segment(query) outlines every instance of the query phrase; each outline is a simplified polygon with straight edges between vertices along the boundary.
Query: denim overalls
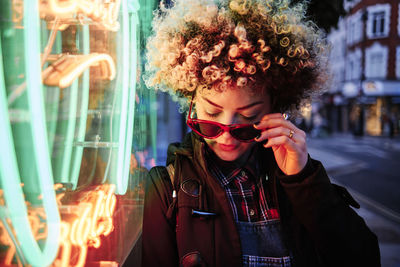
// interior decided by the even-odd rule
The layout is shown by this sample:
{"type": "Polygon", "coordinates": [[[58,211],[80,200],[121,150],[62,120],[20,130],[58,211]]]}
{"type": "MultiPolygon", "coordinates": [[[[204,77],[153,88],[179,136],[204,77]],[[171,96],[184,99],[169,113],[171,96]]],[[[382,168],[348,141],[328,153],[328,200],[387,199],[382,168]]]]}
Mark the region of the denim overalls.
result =
{"type": "Polygon", "coordinates": [[[291,261],[290,254],[284,243],[282,237],[280,220],[278,219],[255,222],[244,222],[238,221],[236,222],[241,241],[243,260],[243,266],[284,267],[291,267],[291,261]]]}
{"type": "MultiPolygon", "coordinates": [[[[269,219],[263,221],[251,222],[239,221],[237,216],[235,216],[234,205],[231,204],[234,215],[234,217],[241,241],[243,266],[266,267],[292,267],[290,253],[284,243],[282,236],[281,224],[279,218],[269,219]]],[[[234,175],[235,163],[227,163],[220,160],[209,151],[208,150],[210,158],[216,159],[213,161],[209,162],[211,173],[220,181],[222,186],[227,190],[226,187],[229,181],[226,177],[226,172],[230,178],[234,175]],[[220,164],[215,163],[216,161],[220,164]]],[[[257,153],[251,153],[246,163],[255,162],[256,173],[260,173],[259,166],[255,156],[257,153]]],[[[236,167],[236,170],[241,169],[240,173],[243,172],[243,164],[241,168],[236,167]]],[[[262,181],[260,180],[261,185],[257,185],[258,187],[262,187],[262,181]]],[[[268,181],[268,176],[265,177],[268,181]]]]}

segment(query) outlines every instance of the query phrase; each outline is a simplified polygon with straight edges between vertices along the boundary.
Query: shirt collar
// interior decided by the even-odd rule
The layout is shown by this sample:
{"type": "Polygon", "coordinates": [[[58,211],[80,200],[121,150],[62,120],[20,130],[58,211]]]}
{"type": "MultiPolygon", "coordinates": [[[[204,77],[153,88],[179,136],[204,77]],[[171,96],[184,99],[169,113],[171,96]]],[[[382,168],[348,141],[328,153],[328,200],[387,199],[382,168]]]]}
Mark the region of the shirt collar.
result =
{"type": "Polygon", "coordinates": [[[207,165],[209,166],[210,170],[216,177],[220,181],[223,186],[225,186],[232,182],[235,178],[242,182],[246,181],[250,177],[258,177],[258,160],[257,162],[258,147],[256,144],[251,150],[247,160],[243,163],[239,165],[237,161],[230,162],[221,160],[207,145],[206,148],[206,153],[207,165]]]}

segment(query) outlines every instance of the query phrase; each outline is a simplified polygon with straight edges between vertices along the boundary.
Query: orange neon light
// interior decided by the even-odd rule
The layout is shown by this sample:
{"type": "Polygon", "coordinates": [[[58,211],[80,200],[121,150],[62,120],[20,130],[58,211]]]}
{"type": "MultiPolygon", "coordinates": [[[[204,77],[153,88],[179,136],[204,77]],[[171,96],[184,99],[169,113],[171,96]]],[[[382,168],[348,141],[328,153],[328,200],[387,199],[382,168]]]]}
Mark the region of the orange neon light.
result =
{"type": "Polygon", "coordinates": [[[4,225],[3,226],[3,222],[0,222],[0,232],[1,230],[0,239],[0,243],[6,245],[4,246],[9,246],[9,248],[4,259],[4,264],[6,265],[10,265],[12,264],[12,260],[16,251],[16,249],[10,237],[7,233],[7,231],[4,225]]]}
{"type": "Polygon", "coordinates": [[[53,17],[55,16],[64,20],[73,20],[76,18],[83,22],[82,17],[86,17],[97,23],[106,30],[115,31],[119,30],[118,13],[120,8],[121,0],[110,0],[106,1],[102,0],[41,0],[40,11],[42,17],[53,17]]]}
{"type": "MultiPolygon", "coordinates": [[[[115,185],[109,185],[105,184],[97,186],[94,190],[87,192],[87,195],[80,201],[78,205],[63,205],[61,201],[66,192],[57,193],[57,203],[63,219],[60,224],[60,237],[59,252],[57,257],[52,266],[59,266],[63,267],[72,266],[79,267],[84,266],[86,260],[88,247],[100,248],[101,244],[101,236],[108,236],[114,229],[113,215],[116,207],[115,185]],[[72,262],[72,253],[78,258],[72,262]],[[73,219],[71,221],[71,214],[73,219]]],[[[31,207],[30,203],[27,202],[28,212],[28,218],[34,235],[36,240],[44,239],[47,235],[47,229],[45,221],[45,213],[42,207],[38,208],[31,207]]],[[[16,249],[2,222],[0,222],[0,243],[9,247],[4,260],[4,264],[11,265],[16,253],[16,249]]],[[[2,197],[3,191],[0,189],[0,205],[4,202],[2,197]]],[[[62,185],[56,183],[55,190],[61,189],[62,185]]]]}
{"type": "MultiPolygon", "coordinates": [[[[101,70],[102,76],[101,78],[106,79],[113,80],[116,75],[116,67],[114,62],[111,56],[107,54],[92,53],[88,55],[60,55],[57,60],[48,67],[43,71],[43,83],[49,86],[57,86],[61,88],[65,88],[71,85],[75,79],[79,77],[86,69],[92,66],[99,66],[101,70]]],[[[50,61],[53,57],[49,57],[50,61]]]]}
{"type": "Polygon", "coordinates": [[[95,190],[91,191],[85,199],[81,201],[77,207],[75,207],[77,217],[71,222],[62,221],[65,225],[62,229],[62,243],[60,244],[61,252],[56,261],[58,266],[69,266],[72,264],[77,267],[84,266],[89,246],[90,247],[99,248],[101,245],[100,237],[109,235],[112,231],[114,229],[112,217],[115,209],[116,199],[114,192],[115,192],[115,185],[98,185],[95,190]],[[73,247],[77,251],[78,259],[76,263],[70,263],[70,252],[73,247]]]}

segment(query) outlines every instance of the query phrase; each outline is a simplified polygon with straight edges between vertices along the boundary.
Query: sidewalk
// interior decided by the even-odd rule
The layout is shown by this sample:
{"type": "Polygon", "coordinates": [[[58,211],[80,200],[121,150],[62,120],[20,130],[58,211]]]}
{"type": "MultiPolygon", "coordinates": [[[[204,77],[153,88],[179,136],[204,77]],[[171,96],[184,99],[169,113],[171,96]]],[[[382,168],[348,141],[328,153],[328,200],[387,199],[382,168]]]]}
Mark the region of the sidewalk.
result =
{"type": "MultiPolygon", "coordinates": [[[[383,267],[400,267],[400,216],[396,213],[389,210],[365,196],[347,187],[348,190],[352,195],[360,204],[361,208],[355,211],[363,218],[369,227],[378,237],[381,254],[381,262],[383,267]]],[[[308,142],[308,146],[309,154],[314,158],[321,161],[329,174],[330,174],[332,183],[337,183],[334,178],[335,174],[348,170],[350,166],[354,171],[354,168],[362,168],[364,163],[357,159],[349,158],[341,155],[335,154],[325,151],[311,142],[308,142]]],[[[384,146],[389,141],[392,146],[395,146],[400,149],[400,138],[390,140],[386,138],[374,137],[364,137],[364,140],[372,142],[381,142],[384,146]]],[[[340,135],[336,135],[331,138],[340,139],[353,138],[352,136],[340,135]]]]}

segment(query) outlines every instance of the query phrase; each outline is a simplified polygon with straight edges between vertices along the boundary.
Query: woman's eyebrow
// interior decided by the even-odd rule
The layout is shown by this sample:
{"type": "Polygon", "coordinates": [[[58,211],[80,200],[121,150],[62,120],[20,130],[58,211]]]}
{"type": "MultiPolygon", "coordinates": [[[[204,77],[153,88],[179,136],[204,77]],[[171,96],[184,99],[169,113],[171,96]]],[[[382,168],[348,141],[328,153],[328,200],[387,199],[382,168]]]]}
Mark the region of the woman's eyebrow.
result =
{"type": "MultiPolygon", "coordinates": [[[[261,101],[257,101],[255,102],[250,104],[242,107],[237,108],[237,110],[243,110],[247,109],[256,105],[262,104],[265,102],[261,101]]],[[[223,109],[223,107],[213,102],[205,97],[201,97],[210,104],[217,107],[221,109],[223,109]]]]}
{"type": "Polygon", "coordinates": [[[221,109],[223,109],[223,107],[213,102],[205,97],[201,97],[210,104],[217,107],[221,109]]]}
{"type": "Polygon", "coordinates": [[[255,102],[250,104],[236,109],[238,110],[242,110],[247,109],[256,105],[262,104],[265,102],[261,101],[257,101],[255,102]]]}

